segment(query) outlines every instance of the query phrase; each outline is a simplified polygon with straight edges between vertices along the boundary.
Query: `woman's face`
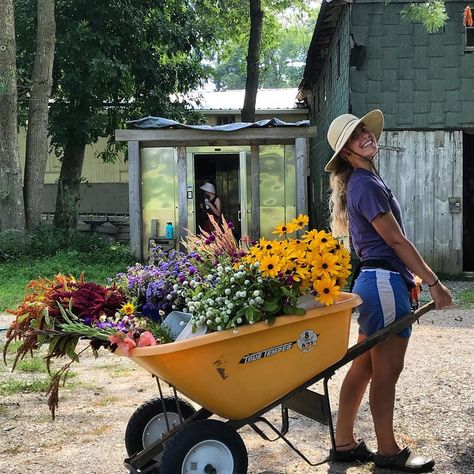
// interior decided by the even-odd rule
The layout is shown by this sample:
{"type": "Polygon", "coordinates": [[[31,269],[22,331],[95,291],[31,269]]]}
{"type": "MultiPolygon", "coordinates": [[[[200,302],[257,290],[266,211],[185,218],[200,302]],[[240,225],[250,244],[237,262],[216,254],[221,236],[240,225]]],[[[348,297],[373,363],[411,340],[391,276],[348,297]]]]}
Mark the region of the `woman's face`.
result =
{"type": "Polygon", "coordinates": [[[359,124],[351,135],[345,146],[346,151],[345,155],[352,165],[356,167],[360,165],[360,161],[365,159],[370,161],[376,154],[378,150],[377,141],[374,134],[363,124],[359,124]]]}

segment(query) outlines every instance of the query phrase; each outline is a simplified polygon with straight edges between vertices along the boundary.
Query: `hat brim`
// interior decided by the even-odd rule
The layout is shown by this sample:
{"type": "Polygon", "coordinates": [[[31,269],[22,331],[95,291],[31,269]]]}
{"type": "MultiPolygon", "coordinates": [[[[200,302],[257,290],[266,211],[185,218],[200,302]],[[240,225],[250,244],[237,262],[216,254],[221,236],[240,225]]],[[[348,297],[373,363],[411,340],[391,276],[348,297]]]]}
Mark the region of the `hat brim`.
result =
{"type": "Polygon", "coordinates": [[[333,155],[325,167],[324,170],[328,172],[332,172],[337,170],[337,166],[340,159],[339,153],[346,144],[355,128],[361,123],[364,123],[367,128],[372,132],[378,141],[383,130],[384,119],[382,111],[378,109],[374,109],[352,124],[344,131],[344,135],[333,155]]]}

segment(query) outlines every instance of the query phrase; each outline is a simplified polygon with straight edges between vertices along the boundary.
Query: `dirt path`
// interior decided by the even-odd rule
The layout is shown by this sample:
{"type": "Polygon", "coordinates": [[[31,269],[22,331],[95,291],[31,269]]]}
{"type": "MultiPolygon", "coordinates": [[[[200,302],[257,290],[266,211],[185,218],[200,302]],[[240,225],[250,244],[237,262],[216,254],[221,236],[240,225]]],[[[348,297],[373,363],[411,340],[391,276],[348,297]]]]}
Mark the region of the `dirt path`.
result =
{"type": "MultiPolygon", "coordinates": [[[[41,474],[115,474],[128,472],[121,463],[126,456],[123,439],[126,425],[132,413],[142,403],[156,394],[156,383],[148,373],[129,360],[102,351],[99,361],[87,354],[74,369],[76,375],[62,392],[56,421],[52,421],[43,394],[27,394],[4,396],[0,402],[0,472],[20,474],[28,473],[41,474]]],[[[401,443],[410,445],[413,449],[433,456],[437,461],[436,472],[443,474],[467,474],[474,471],[474,400],[472,386],[472,370],[474,359],[474,315],[472,310],[451,309],[443,312],[433,311],[423,317],[420,325],[415,326],[407,357],[406,366],[399,384],[395,424],[401,443]]],[[[384,473],[370,464],[365,466],[333,464],[310,467],[280,441],[273,443],[265,442],[247,427],[240,431],[249,452],[249,474],[326,473],[384,473]]],[[[326,428],[296,414],[291,417],[289,439],[312,460],[324,459],[330,444],[326,428]]],[[[375,446],[367,399],[363,400],[358,423],[358,433],[371,446],[375,446]]],[[[339,370],[331,382],[333,413],[337,415],[337,392],[347,367],[339,370]]],[[[267,417],[279,427],[278,410],[273,410],[267,417]]],[[[0,377],[18,377],[17,373],[0,372],[0,377]]],[[[355,338],[355,323],[352,323],[351,341],[355,338]]],[[[6,325],[6,317],[0,317],[0,326],[6,325]]]]}

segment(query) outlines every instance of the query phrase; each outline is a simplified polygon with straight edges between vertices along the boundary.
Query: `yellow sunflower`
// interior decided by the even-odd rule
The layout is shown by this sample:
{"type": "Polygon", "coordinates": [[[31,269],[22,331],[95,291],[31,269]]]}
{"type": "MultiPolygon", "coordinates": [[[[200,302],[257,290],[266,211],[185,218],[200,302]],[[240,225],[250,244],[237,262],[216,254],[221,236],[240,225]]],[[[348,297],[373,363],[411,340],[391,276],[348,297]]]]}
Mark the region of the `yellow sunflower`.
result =
{"type": "Polygon", "coordinates": [[[120,308],[121,312],[129,316],[134,314],[135,312],[135,306],[131,303],[126,303],[120,308]]]}
{"type": "Polygon", "coordinates": [[[287,224],[281,224],[274,229],[273,234],[278,234],[280,238],[281,237],[287,234],[290,234],[296,231],[297,229],[294,224],[291,222],[287,224]]]}
{"type": "Polygon", "coordinates": [[[313,286],[314,289],[317,293],[316,297],[321,303],[325,305],[329,305],[333,304],[336,297],[340,292],[340,288],[333,279],[324,277],[320,280],[314,281],[313,286]]]}

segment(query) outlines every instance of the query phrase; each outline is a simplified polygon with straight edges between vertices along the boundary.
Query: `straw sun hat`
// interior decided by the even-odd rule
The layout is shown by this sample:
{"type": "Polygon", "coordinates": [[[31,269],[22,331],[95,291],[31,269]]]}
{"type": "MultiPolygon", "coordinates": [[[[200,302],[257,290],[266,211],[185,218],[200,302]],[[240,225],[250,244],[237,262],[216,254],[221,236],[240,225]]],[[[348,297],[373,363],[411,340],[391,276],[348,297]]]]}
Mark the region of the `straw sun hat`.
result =
{"type": "Polygon", "coordinates": [[[345,114],[341,115],[332,121],[327,133],[327,138],[330,145],[335,152],[325,167],[325,171],[331,172],[336,170],[339,158],[339,154],[346,143],[357,126],[362,123],[374,134],[377,141],[380,137],[383,129],[383,114],[380,110],[376,109],[366,114],[360,119],[351,114],[345,114]]]}
{"type": "Polygon", "coordinates": [[[214,185],[211,183],[207,182],[200,186],[201,191],[202,190],[213,194],[216,194],[216,190],[214,185]]]}

